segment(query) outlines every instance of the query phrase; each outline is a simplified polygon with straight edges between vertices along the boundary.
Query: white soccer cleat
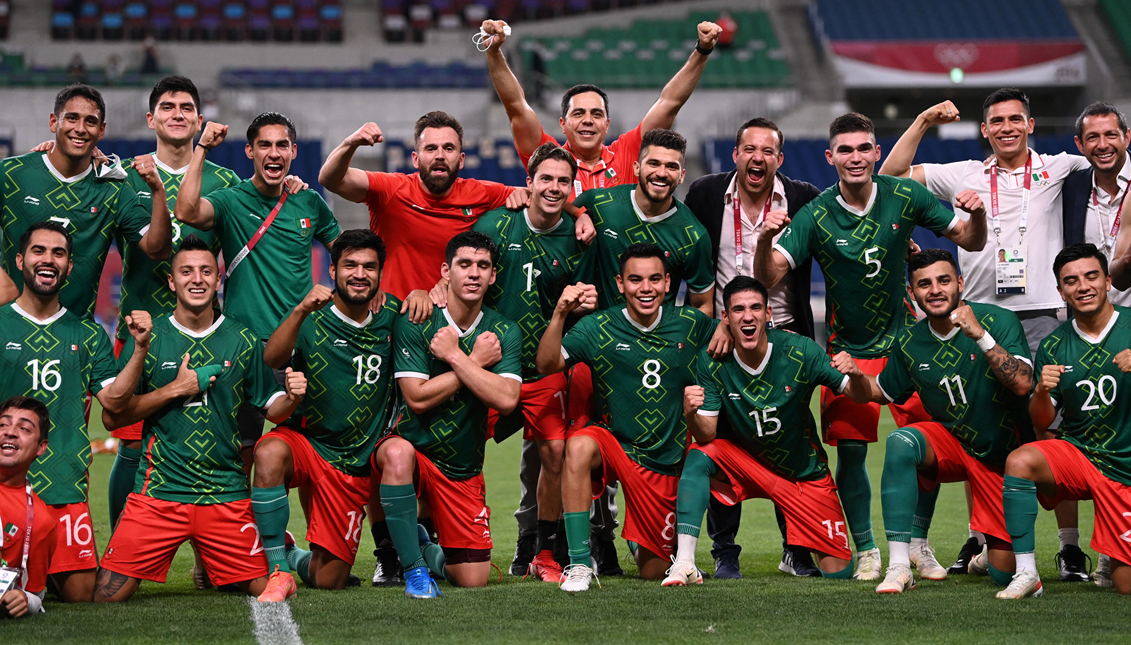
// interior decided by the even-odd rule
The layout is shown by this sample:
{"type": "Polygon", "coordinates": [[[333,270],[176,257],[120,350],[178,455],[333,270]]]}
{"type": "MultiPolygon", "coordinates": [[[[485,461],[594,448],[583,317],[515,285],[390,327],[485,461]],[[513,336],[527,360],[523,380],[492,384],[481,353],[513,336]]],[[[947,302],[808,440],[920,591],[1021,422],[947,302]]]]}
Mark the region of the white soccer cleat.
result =
{"type": "Polygon", "coordinates": [[[891,593],[898,594],[915,588],[915,580],[911,569],[908,565],[896,564],[888,567],[885,578],[876,588],[876,592],[880,594],[887,594],[891,593]]]}
{"type": "Polygon", "coordinates": [[[667,575],[662,582],[662,587],[681,586],[687,586],[691,584],[703,584],[703,579],[701,573],[694,563],[683,561],[674,561],[672,565],[667,571],[667,575]]]}
{"type": "Polygon", "coordinates": [[[921,579],[940,581],[947,579],[947,571],[936,559],[934,550],[928,543],[924,542],[920,544],[911,544],[909,552],[910,562],[916,569],[918,574],[921,579]]]}
{"type": "Polygon", "coordinates": [[[597,582],[599,588],[600,584],[595,572],[589,566],[578,564],[572,564],[563,569],[562,579],[559,583],[559,587],[564,591],[572,593],[587,591],[590,587],[590,578],[597,582]]]}
{"type": "Polygon", "coordinates": [[[1110,557],[1104,554],[1099,554],[1097,566],[1093,574],[1093,579],[1096,586],[1103,588],[1111,588],[1113,585],[1110,575],[1110,557]]]}
{"type": "Polygon", "coordinates": [[[982,550],[971,559],[967,567],[968,574],[972,575],[985,576],[989,574],[988,551],[988,547],[983,545],[982,550]]]}
{"type": "Polygon", "coordinates": [[[1043,595],[1043,589],[1041,581],[1038,574],[1034,572],[1026,570],[1019,570],[1014,575],[1010,583],[1007,587],[996,594],[996,598],[1001,599],[1020,599],[1030,597],[1039,597],[1043,595]]]}
{"type": "Polygon", "coordinates": [[[866,581],[881,580],[882,558],[879,548],[874,548],[867,551],[857,553],[857,563],[855,571],[852,577],[856,580],[866,581]]]}

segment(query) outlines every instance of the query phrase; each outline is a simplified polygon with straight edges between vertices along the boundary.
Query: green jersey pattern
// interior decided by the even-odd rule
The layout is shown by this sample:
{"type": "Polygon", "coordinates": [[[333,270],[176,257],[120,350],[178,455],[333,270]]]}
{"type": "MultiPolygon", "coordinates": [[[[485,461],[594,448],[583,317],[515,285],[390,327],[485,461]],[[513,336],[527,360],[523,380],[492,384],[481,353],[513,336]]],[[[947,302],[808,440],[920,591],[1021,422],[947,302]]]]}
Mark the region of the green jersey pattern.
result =
{"type": "Polygon", "coordinates": [[[501,208],[487,213],[477,220],[472,228],[489,236],[499,248],[496,282],[489,289],[485,303],[510,320],[517,322],[522,332],[522,377],[528,381],[540,378],[534,366],[538,345],[564,287],[576,281],[576,270],[585,247],[576,239],[574,220],[565,214],[552,230],[542,231],[534,229],[524,211],[513,211],[501,208]]]}
{"type": "MultiPolygon", "coordinates": [[[[116,336],[123,340],[129,336],[124,319],[133,310],[147,311],[154,317],[172,312],[176,304],[175,294],[168,287],[170,260],[156,261],[148,257],[136,244],[119,234],[115,241],[122,254],[121,300],[116,336]]],[[[240,181],[234,172],[205,160],[201,189],[201,195],[207,195],[216,190],[234,185],[240,181]]],[[[174,219],[172,223],[172,235],[173,253],[179,248],[182,240],[193,233],[205,241],[216,255],[221,251],[220,239],[213,231],[202,231],[174,219]]],[[[166,198],[171,218],[185,169],[175,170],[158,161],[156,166],[165,188],[166,198]]],[[[129,170],[126,181],[136,192],[139,200],[148,212],[152,202],[151,190],[138,173],[131,168],[132,160],[123,165],[129,170]]]]}
{"type": "Polygon", "coordinates": [[[1045,365],[1061,365],[1065,367],[1057,387],[1051,393],[1054,403],[1064,416],[1058,435],[1079,448],[1106,477],[1126,485],[1131,485],[1131,388],[1131,374],[1124,373],[1113,361],[1118,353],[1131,347],[1131,309],[1116,306],[1112,320],[1098,341],[1084,337],[1075,326],[1075,321],[1066,322],[1044,340],[1039,349],[1035,371],[1038,376],[1045,365]]]}
{"type": "Polygon", "coordinates": [[[678,475],[688,447],[688,433],[683,408],[684,387],[695,384],[695,364],[700,349],[707,346],[717,325],[716,321],[694,308],[664,304],[651,328],[645,328],[629,318],[625,304],[585,316],[562,338],[562,352],[569,366],[584,361],[593,373],[597,418],[603,418],[629,457],[645,468],[664,475],[678,475]]]}
{"type": "Polygon", "coordinates": [[[87,319],[81,319],[64,308],[46,321],[36,321],[12,302],[0,308],[0,369],[5,376],[0,381],[0,401],[19,395],[35,398],[47,404],[51,423],[47,451],[34,462],[29,471],[29,478],[37,494],[49,505],[79,503],[87,500],[87,473],[91,456],[85,409],[87,391],[96,394],[113,381],[118,372],[108,336],[99,325],[87,319]]]}
{"type": "Polygon", "coordinates": [[[719,361],[714,360],[703,350],[698,359],[697,382],[705,391],[704,404],[697,413],[704,416],[723,416],[718,425],[718,436],[740,446],[776,473],[790,480],[803,481],[822,479],[828,474],[827,458],[810,407],[811,394],[819,386],[824,385],[839,393],[846,387],[848,377],[832,367],[828,356],[812,339],[796,334],[772,329],[767,331],[768,349],[761,366],[750,366],[743,363],[735,352],[719,361]]]}
{"type": "MultiPolygon", "coordinates": [[[[305,190],[289,196],[271,226],[260,239],[255,247],[226,280],[224,298],[225,314],[249,327],[260,340],[266,341],[282,320],[313,287],[311,253],[314,238],[327,247],[340,234],[341,229],[325,201],[315,190],[305,190]]],[[[224,257],[229,260],[235,258],[273,210],[280,198],[263,196],[249,179],[233,186],[210,193],[206,198],[213,206],[215,213],[214,231],[221,241],[224,257]]]]}
{"type": "Polygon", "coordinates": [[[878,358],[886,356],[899,333],[915,321],[914,309],[906,299],[906,257],[908,245],[915,226],[923,226],[939,235],[951,228],[957,220],[925,187],[908,178],[873,176],[874,202],[866,215],[859,216],[847,210],[840,202],[839,183],[826,190],[796,214],[775,245],[788,259],[792,268],[811,256],[815,257],[826,279],[826,324],[829,352],[845,351],[855,358],[878,358]]]}
{"type": "MultiPolygon", "coordinates": [[[[885,368],[877,378],[879,386],[890,401],[902,401],[917,391],[926,411],[958,439],[968,454],[993,467],[1002,468],[1009,453],[1023,443],[1033,439],[1027,396],[1017,396],[997,380],[983,351],[956,326],[946,338],[939,336],[925,318],[902,332],[893,347],[885,368]]],[[[1032,364],[1023,327],[1015,314],[998,306],[971,302],[970,306],[979,322],[1006,352],[1032,364]]]]}
{"type": "MultiPolygon", "coordinates": [[[[155,320],[150,346],[139,388],[139,395],[154,391],[175,380],[184,354],[189,354],[189,368],[219,365],[224,369],[205,392],[175,400],[145,419],[143,433],[143,460],[137,471],[134,491],[143,495],[173,502],[206,505],[247,499],[250,494],[240,454],[241,442],[235,416],[244,402],[266,409],[277,396],[285,396],[263,358],[263,347],[253,332],[233,319],[221,315],[205,332],[194,332],[178,324],[171,313],[155,320]]],[[[124,364],[133,350],[132,338],[123,346],[120,361],[124,364]]]]}
{"type": "Polygon", "coordinates": [[[596,229],[597,235],[583,261],[582,271],[595,275],[600,309],[607,309],[625,301],[617,286],[616,277],[620,272],[619,258],[629,245],[636,243],[652,243],[665,251],[667,267],[671,275],[670,299],[673,303],[681,281],[686,280],[691,293],[702,293],[714,286],[715,276],[710,239],[706,230],[686,205],[673,199],[673,208],[666,213],[646,221],[635,201],[634,193],[638,186],[634,183],[619,185],[611,188],[586,191],[573,202],[577,207],[585,207],[596,229]]]}
{"type": "MultiPolygon", "coordinates": [[[[415,413],[405,405],[395,431],[428,457],[447,478],[458,481],[471,478],[482,472],[487,436],[488,408],[467,387],[463,387],[447,401],[420,414],[415,413]]],[[[418,378],[427,380],[451,371],[449,364],[435,358],[429,349],[431,341],[438,330],[448,325],[459,328],[448,317],[446,309],[435,308],[430,319],[419,325],[412,324],[406,315],[400,316],[394,326],[395,358],[395,378],[418,378]]],[[[480,315],[470,328],[460,334],[460,348],[467,354],[471,353],[476,339],[483,333],[491,332],[497,336],[501,345],[502,359],[488,370],[521,382],[522,334],[517,324],[488,308],[483,308],[480,315]]]]}
{"type": "Polygon", "coordinates": [[[73,268],[59,293],[60,304],[79,317],[93,319],[99,282],[110,245],[116,235],[136,244],[151,221],[151,211],[139,201],[136,192],[126,182],[96,179],[93,164],[86,172],[65,180],[49,165],[46,153],[30,153],[0,161],[0,226],[3,232],[4,269],[22,292],[22,274],[15,269],[20,237],[32,224],[50,220],[63,224],[73,237],[73,268]]]}
{"type": "Polygon", "coordinates": [[[368,476],[370,472],[369,460],[377,439],[384,433],[395,400],[392,379],[393,327],[401,302],[389,294],[382,310],[361,324],[349,319],[332,304],[308,316],[301,326],[292,363],[295,370],[303,372],[308,380],[307,392],[292,418],[282,424],[302,433],[321,457],[336,469],[353,476],[368,476]]]}

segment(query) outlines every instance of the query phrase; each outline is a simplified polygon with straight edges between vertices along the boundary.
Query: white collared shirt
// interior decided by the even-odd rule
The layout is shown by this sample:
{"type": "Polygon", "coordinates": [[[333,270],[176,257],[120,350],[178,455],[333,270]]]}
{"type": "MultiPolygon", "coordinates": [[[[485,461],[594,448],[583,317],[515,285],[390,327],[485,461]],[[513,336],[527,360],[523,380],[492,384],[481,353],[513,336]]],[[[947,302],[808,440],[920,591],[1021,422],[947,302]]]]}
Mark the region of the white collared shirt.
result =
{"type": "MultiPolygon", "coordinates": [[[[716,317],[721,318],[724,310],[723,301],[723,289],[737,275],[736,262],[736,246],[733,234],[734,228],[733,198],[735,197],[737,173],[727,188],[723,198],[722,224],[716,273],[715,308],[716,317]]],[[[791,278],[787,274],[777,285],[769,290],[769,300],[775,325],[787,325],[795,319],[795,296],[791,278]]],[[[757,236],[763,227],[763,211],[759,211],[752,220],[749,213],[742,209],[742,236],[743,244],[742,255],[743,275],[753,276],[753,258],[757,236]]],[[[783,183],[775,174],[771,198],[771,210],[788,211],[788,206],[783,183]]],[[[780,232],[773,238],[776,243],[782,233],[780,232]]]]}
{"type": "MultiPolygon", "coordinates": [[[[1113,196],[1096,185],[1094,172],[1092,179],[1092,189],[1087,198],[1087,207],[1085,223],[1084,242],[1096,245],[1111,261],[1114,249],[1108,247],[1108,237],[1127,190],[1127,186],[1131,180],[1131,159],[1127,159],[1117,177],[1118,192],[1113,196]]],[[[1114,304],[1122,306],[1131,306],[1131,290],[1121,291],[1113,287],[1108,294],[1109,298],[1114,304]]]]}

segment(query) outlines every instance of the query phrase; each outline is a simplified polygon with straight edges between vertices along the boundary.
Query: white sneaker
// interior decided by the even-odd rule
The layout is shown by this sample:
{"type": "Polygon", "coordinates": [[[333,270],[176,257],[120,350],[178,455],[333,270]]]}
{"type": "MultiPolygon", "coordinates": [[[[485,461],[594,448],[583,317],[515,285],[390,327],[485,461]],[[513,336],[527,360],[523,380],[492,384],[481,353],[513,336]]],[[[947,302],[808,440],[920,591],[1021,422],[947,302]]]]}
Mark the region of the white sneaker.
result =
{"type": "Polygon", "coordinates": [[[1097,566],[1093,574],[1094,581],[1097,586],[1103,588],[1111,588],[1113,585],[1110,575],[1110,557],[1104,554],[1099,554],[1097,566]]]}
{"type": "Polygon", "coordinates": [[[867,551],[857,553],[857,563],[855,571],[852,577],[856,580],[866,581],[881,580],[882,562],[882,557],[878,547],[867,551]]]}
{"type": "Polygon", "coordinates": [[[1029,597],[1039,597],[1043,595],[1043,588],[1038,574],[1034,572],[1026,570],[1019,570],[1013,577],[1010,583],[1007,587],[996,594],[996,598],[1001,599],[1019,599],[1029,597]]]}
{"type": "Polygon", "coordinates": [[[596,580],[599,588],[600,586],[595,571],[588,566],[579,564],[571,564],[563,569],[562,578],[558,586],[564,591],[572,593],[585,591],[589,590],[590,584],[590,579],[596,580]]]}
{"type": "Polygon", "coordinates": [[[672,566],[668,569],[666,578],[662,581],[662,587],[679,586],[687,586],[690,584],[703,584],[703,579],[701,573],[694,563],[685,561],[673,561],[672,566]]]}
{"type": "Polygon", "coordinates": [[[989,574],[988,551],[988,547],[983,545],[982,550],[971,559],[967,568],[968,574],[972,575],[985,576],[989,574]]]}
{"type": "Polygon", "coordinates": [[[947,579],[947,574],[946,570],[936,559],[934,550],[926,541],[920,544],[916,543],[911,543],[909,554],[911,564],[916,567],[918,575],[922,579],[941,581],[947,579]]]}
{"type": "Polygon", "coordinates": [[[876,592],[880,594],[893,593],[901,593],[915,588],[915,582],[913,574],[909,566],[900,564],[888,566],[885,579],[876,588],[876,592]]]}

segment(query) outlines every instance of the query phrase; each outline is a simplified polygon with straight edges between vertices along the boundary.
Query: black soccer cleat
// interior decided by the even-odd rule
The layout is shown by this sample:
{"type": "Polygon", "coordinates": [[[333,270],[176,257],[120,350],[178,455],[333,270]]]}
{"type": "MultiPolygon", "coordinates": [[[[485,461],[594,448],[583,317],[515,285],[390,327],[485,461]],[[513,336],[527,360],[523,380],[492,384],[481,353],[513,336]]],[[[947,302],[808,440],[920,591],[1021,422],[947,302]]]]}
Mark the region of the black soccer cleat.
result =
{"type": "Polygon", "coordinates": [[[821,573],[814,563],[810,551],[803,547],[786,545],[783,549],[782,559],[778,567],[780,571],[799,577],[821,577],[821,573]]]}
{"type": "Polygon", "coordinates": [[[537,535],[533,533],[529,534],[520,534],[516,547],[514,558],[510,566],[509,573],[513,576],[526,576],[529,566],[535,555],[534,551],[537,539],[537,535]]]}
{"type": "Polygon", "coordinates": [[[404,585],[403,572],[395,549],[390,546],[383,545],[373,552],[377,559],[372,580],[372,587],[399,587],[404,585]]]}
{"type": "Polygon", "coordinates": [[[624,571],[620,565],[615,544],[615,540],[591,540],[593,556],[596,561],[596,573],[600,576],[624,576],[624,571]]]}
{"type": "Polygon", "coordinates": [[[968,573],[968,568],[972,559],[982,551],[982,545],[978,542],[977,538],[970,537],[964,544],[954,564],[949,567],[946,571],[948,575],[964,575],[968,573]]]}
{"type": "Polygon", "coordinates": [[[1061,581],[1070,582],[1086,582],[1091,580],[1089,573],[1092,567],[1091,558],[1075,545],[1065,545],[1060,552],[1056,554],[1055,559],[1059,572],[1061,581]]]}

